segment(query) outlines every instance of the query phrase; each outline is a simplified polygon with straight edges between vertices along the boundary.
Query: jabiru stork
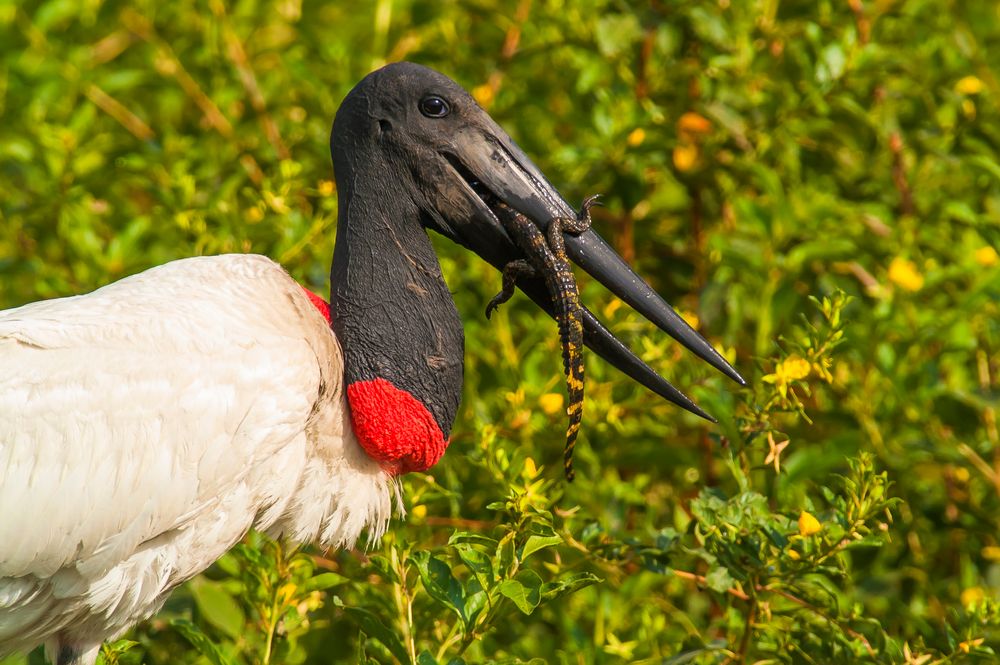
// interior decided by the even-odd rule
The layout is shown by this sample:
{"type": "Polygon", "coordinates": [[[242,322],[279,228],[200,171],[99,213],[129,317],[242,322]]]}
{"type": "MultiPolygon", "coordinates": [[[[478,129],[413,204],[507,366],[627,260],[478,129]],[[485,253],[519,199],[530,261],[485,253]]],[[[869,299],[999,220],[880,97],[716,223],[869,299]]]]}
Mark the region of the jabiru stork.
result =
{"type": "MultiPolygon", "coordinates": [[[[350,548],[365,530],[375,539],[383,534],[399,497],[399,475],[430,468],[445,452],[462,391],[464,342],[462,324],[426,231],[430,229],[473,251],[500,269],[523,256],[487,202],[500,202],[540,226],[574,212],[535,165],[462,87],[440,73],[412,63],[394,63],[368,75],[344,99],[333,124],[331,148],[340,201],[329,304],[302,289],[278,264],[260,255],[228,255],[177,260],[108,285],[89,294],[37,302],[0,313],[0,655],[45,644],[48,657],[58,665],[92,665],[101,645],[157,611],[172,589],[206,569],[252,528],[295,541],[350,548]]],[[[564,239],[571,260],[692,351],[742,385],[741,376],[621,259],[592,229],[564,239]]],[[[643,385],[694,413],[707,415],[637,357],[584,308],[584,336],[588,347],[643,385]]],[[[517,285],[550,314],[554,307],[540,275],[521,275],[517,285]]]]}

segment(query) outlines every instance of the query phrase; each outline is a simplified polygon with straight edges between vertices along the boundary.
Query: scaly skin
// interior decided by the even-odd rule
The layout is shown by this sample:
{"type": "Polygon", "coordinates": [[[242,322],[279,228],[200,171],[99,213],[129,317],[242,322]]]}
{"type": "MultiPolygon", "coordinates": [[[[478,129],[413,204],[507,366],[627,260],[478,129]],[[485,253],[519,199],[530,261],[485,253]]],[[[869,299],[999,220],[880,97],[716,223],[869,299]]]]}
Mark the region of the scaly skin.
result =
{"type": "Polygon", "coordinates": [[[494,310],[512,296],[518,276],[541,274],[553,299],[563,353],[563,361],[567,382],[569,420],[564,451],[564,472],[568,481],[575,479],[572,457],[583,414],[584,383],[583,340],[583,309],[577,285],[566,253],[563,232],[579,234],[591,227],[590,208],[596,202],[597,196],[586,198],[577,218],[556,218],[550,221],[546,235],[530,220],[501,202],[496,202],[493,206],[505,228],[529,260],[515,260],[504,267],[502,290],[488,304],[486,314],[488,319],[494,310]]]}

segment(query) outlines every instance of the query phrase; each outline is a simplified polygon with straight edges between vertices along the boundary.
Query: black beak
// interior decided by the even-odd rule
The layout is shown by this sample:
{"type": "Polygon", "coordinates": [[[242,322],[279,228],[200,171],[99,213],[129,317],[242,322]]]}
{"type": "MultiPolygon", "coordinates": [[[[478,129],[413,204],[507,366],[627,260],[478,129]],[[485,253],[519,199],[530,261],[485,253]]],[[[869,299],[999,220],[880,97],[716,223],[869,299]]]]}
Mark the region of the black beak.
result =
{"type": "MultiPolygon", "coordinates": [[[[485,201],[494,196],[530,219],[544,231],[553,217],[574,218],[576,213],[514,142],[489,116],[483,113],[482,127],[467,127],[452,137],[444,156],[466,184],[465,193],[476,210],[474,222],[447,229],[453,240],[471,249],[500,270],[513,259],[524,258],[485,201]]],[[[641,314],[709,364],[741,385],[747,385],[742,376],[658,294],[592,229],[577,235],[565,234],[567,255],[580,267],[641,314]]],[[[601,357],[629,376],[666,399],[695,414],[714,422],[713,418],[641,360],[608,330],[588,309],[584,311],[585,343],[601,357]]],[[[521,277],[517,285],[544,310],[553,316],[554,308],[541,277],[521,277]]]]}

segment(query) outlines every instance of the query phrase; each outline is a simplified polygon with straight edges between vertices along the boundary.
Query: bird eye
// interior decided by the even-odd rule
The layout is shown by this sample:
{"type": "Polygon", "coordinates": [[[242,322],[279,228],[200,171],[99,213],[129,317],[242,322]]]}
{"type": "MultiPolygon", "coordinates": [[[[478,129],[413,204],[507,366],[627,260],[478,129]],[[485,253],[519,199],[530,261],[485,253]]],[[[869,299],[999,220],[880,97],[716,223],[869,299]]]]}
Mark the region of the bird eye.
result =
{"type": "Polygon", "coordinates": [[[439,96],[434,95],[430,95],[423,98],[419,103],[419,108],[422,114],[431,118],[441,118],[446,116],[450,112],[450,108],[447,102],[439,96]]]}

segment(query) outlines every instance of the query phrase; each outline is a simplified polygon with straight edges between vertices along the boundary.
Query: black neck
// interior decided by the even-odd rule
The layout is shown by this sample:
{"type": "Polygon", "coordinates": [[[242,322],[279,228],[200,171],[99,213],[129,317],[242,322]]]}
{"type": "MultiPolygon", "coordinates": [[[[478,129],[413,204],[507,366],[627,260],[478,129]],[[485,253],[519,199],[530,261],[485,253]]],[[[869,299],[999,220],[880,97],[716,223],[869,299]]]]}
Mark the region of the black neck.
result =
{"type": "Polygon", "coordinates": [[[439,261],[420,219],[420,212],[402,185],[391,181],[375,159],[361,169],[362,160],[336,168],[340,203],[336,243],[331,272],[332,325],[343,349],[345,384],[382,378],[413,395],[430,410],[446,438],[449,434],[461,399],[464,362],[464,332],[454,302],[441,273],[439,261]]]}

